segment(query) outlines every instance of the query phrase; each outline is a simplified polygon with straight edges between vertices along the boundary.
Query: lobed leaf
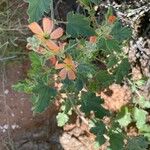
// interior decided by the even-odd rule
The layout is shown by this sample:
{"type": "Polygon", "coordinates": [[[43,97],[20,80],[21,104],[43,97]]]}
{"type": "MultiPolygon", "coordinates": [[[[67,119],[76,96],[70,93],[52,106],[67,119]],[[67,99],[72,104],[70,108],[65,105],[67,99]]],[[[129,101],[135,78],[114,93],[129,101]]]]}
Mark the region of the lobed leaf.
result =
{"type": "Polygon", "coordinates": [[[122,41],[127,40],[131,38],[132,32],[130,28],[128,27],[122,27],[122,25],[118,20],[118,23],[117,21],[112,29],[111,34],[115,40],[119,41],[120,42],[124,42],[122,41]]]}
{"type": "Polygon", "coordinates": [[[131,117],[131,113],[129,111],[127,107],[123,107],[125,108],[122,108],[117,117],[117,120],[121,127],[127,127],[129,123],[133,122],[132,121],[131,117]]]}
{"type": "Polygon", "coordinates": [[[101,51],[105,54],[111,54],[115,52],[119,53],[122,52],[120,45],[116,40],[112,39],[100,38],[97,45],[100,50],[103,50],[101,51]]]}
{"type": "Polygon", "coordinates": [[[110,145],[111,150],[123,150],[124,143],[123,139],[124,141],[124,138],[122,134],[120,133],[111,132],[109,135],[110,141],[109,139],[110,145]]]}
{"type": "Polygon", "coordinates": [[[49,105],[51,103],[52,103],[56,95],[57,94],[56,89],[53,88],[46,85],[44,85],[44,83],[40,81],[37,85],[33,90],[33,92],[35,96],[33,100],[32,99],[33,107],[33,111],[36,113],[40,113],[44,111],[49,105]]]}
{"type": "Polygon", "coordinates": [[[126,77],[129,73],[130,68],[130,64],[127,58],[124,58],[116,69],[115,74],[114,72],[115,79],[117,83],[121,83],[124,77],[126,77]]]}
{"type": "Polygon", "coordinates": [[[101,70],[95,75],[94,80],[90,81],[89,86],[90,90],[95,91],[95,92],[106,88],[113,83],[114,79],[114,77],[108,73],[108,72],[104,70],[101,70]]]}
{"type": "Polygon", "coordinates": [[[58,115],[56,117],[57,121],[57,125],[60,127],[64,126],[68,121],[69,119],[68,115],[64,113],[58,113],[58,115]]]}
{"type": "Polygon", "coordinates": [[[98,147],[99,147],[106,142],[106,140],[104,136],[105,132],[106,134],[106,129],[105,124],[101,121],[96,120],[92,120],[90,123],[90,127],[91,127],[90,131],[94,134],[96,135],[96,144],[95,142],[97,148],[98,147]]]}
{"type": "Polygon", "coordinates": [[[44,12],[47,12],[47,14],[50,9],[50,6],[51,0],[27,0],[27,1],[29,4],[27,12],[29,16],[29,20],[30,24],[32,22],[36,22],[40,20],[44,14],[44,12]]]}
{"type": "Polygon", "coordinates": [[[146,117],[148,113],[144,110],[136,107],[134,109],[134,118],[136,122],[136,124],[139,129],[143,127],[144,124],[146,124],[146,117]]]}
{"type": "Polygon", "coordinates": [[[145,138],[142,136],[137,136],[139,137],[134,137],[129,139],[127,145],[127,150],[147,150],[149,142],[147,142],[145,138]]]}
{"type": "Polygon", "coordinates": [[[95,35],[95,33],[94,29],[90,26],[90,22],[88,18],[80,14],[74,14],[73,12],[69,12],[71,13],[68,13],[67,18],[67,23],[68,21],[66,29],[67,33],[73,37],[74,38],[81,36],[85,37],[93,35],[95,35]]]}
{"type": "Polygon", "coordinates": [[[105,116],[109,115],[109,112],[103,107],[101,105],[103,102],[101,98],[96,96],[96,94],[95,93],[91,93],[90,92],[82,94],[81,99],[81,111],[85,113],[86,116],[90,115],[90,114],[92,110],[95,114],[95,117],[99,118],[103,118],[105,116]]]}

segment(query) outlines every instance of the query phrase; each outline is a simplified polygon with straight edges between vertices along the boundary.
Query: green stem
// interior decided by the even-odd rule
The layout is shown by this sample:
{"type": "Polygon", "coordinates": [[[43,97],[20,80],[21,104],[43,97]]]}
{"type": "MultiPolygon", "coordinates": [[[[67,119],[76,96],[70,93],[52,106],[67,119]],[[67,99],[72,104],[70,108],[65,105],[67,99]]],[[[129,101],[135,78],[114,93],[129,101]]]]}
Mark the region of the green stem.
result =
{"type": "Polygon", "coordinates": [[[65,89],[68,99],[69,100],[72,106],[72,108],[76,114],[78,115],[79,118],[87,125],[89,124],[88,121],[84,118],[84,116],[81,114],[80,110],[77,107],[72,101],[71,99],[74,99],[75,98],[73,93],[71,95],[65,89]],[[70,99],[70,98],[72,98],[70,99]]]}
{"type": "Polygon", "coordinates": [[[90,9],[88,11],[89,14],[92,22],[93,24],[94,29],[95,29],[99,26],[96,19],[95,15],[95,11],[92,5],[91,4],[90,2],[90,9]]]}
{"type": "MultiPolygon", "coordinates": [[[[134,91],[141,99],[142,96],[137,89],[136,87],[136,90],[134,91]]],[[[134,84],[131,80],[127,79],[129,84],[132,86],[134,86],[134,84]]]]}
{"type": "Polygon", "coordinates": [[[55,1],[51,0],[50,8],[51,14],[51,19],[54,20],[54,2],[55,1]]]}
{"type": "Polygon", "coordinates": [[[62,21],[58,21],[57,19],[56,24],[60,24],[58,23],[63,24],[67,24],[69,22],[62,21]]]}

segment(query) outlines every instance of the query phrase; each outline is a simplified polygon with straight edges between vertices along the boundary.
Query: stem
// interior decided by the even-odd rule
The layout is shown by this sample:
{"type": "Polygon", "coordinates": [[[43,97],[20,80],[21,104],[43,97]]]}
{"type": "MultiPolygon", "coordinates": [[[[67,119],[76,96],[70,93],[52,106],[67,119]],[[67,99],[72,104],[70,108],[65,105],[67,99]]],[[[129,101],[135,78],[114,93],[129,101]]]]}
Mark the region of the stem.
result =
{"type": "Polygon", "coordinates": [[[63,24],[67,24],[69,22],[61,21],[56,21],[56,24],[60,24],[58,23],[63,24]]]}
{"type": "Polygon", "coordinates": [[[73,108],[76,113],[80,118],[86,125],[89,125],[88,121],[87,121],[81,113],[79,109],[74,106],[74,108],[73,108]]]}
{"type": "MultiPolygon", "coordinates": [[[[137,88],[134,92],[140,97],[142,97],[142,95],[138,92],[137,88]]],[[[129,84],[130,84],[132,87],[134,83],[132,83],[129,79],[127,79],[129,84]]]]}
{"type": "Polygon", "coordinates": [[[95,10],[94,10],[92,5],[91,4],[90,2],[90,9],[88,10],[91,20],[93,24],[94,29],[95,29],[99,26],[98,25],[95,15],[95,10]]]}
{"type": "Polygon", "coordinates": [[[51,19],[54,20],[54,4],[53,0],[51,0],[50,8],[51,14],[51,19]]]}
{"type": "Polygon", "coordinates": [[[0,28],[0,31],[21,31],[19,30],[24,31],[26,31],[28,29],[18,28],[7,29],[5,28],[0,28]]]}
{"type": "Polygon", "coordinates": [[[70,102],[72,106],[72,108],[74,111],[85,124],[88,125],[88,122],[81,113],[80,111],[74,104],[70,99],[69,97],[71,97],[67,91],[66,92],[68,99],[70,102]]]}
{"type": "Polygon", "coordinates": [[[5,45],[7,47],[9,43],[8,41],[6,42],[2,45],[1,44],[0,49],[4,47],[5,45]]]}
{"type": "Polygon", "coordinates": [[[3,58],[0,57],[0,61],[3,61],[16,58],[16,56],[12,56],[3,58]]]}

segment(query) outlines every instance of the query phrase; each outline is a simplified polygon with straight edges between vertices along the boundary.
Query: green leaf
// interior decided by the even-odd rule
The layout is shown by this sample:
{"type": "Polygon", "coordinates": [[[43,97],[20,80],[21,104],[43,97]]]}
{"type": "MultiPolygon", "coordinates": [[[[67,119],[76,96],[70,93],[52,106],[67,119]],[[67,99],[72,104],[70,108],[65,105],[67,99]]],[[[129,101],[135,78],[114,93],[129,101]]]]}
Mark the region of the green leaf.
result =
{"type": "MultiPolygon", "coordinates": [[[[67,53],[71,55],[74,61],[78,61],[82,55],[82,51],[76,46],[79,44],[81,44],[75,40],[69,40],[69,43],[67,45],[65,50],[66,52],[67,53]]],[[[81,39],[80,42],[82,42],[81,39]]]]}
{"type": "Polygon", "coordinates": [[[72,101],[73,104],[73,100],[71,100],[68,99],[66,100],[62,103],[61,109],[63,112],[64,113],[70,115],[72,114],[72,106],[71,101],[72,101]]]}
{"type": "Polygon", "coordinates": [[[148,124],[144,124],[139,130],[141,134],[145,137],[150,141],[150,125],[148,124]]]}
{"type": "Polygon", "coordinates": [[[62,127],[63,126],[68,122],[70,114],[71,116],[72,114],[72,103],[74,103],[72,99],[69,100],[69,99],[65,100],[64,100],[62,104],[60,109],[61,111],[61,113],[60,111],[56,117],[58,126],[62,127]]]}
{"type": "Polygon", "coordinates": [[[86,93],[83,93],[81,97],[81,111],[85,113],[87,117],[89,114],[90,116],[90,112],[92,111],[94,112],[96,117],[100,118],[104,118],[102,117],[109,115],[108,111],[101,106],[102,102],[103,103],[102,99],[99,98],[101,97],[97,97],[95,93],[91,93],[90,92],[86,93]]]}
{"type": "Polygon", "coordinates": [[[134,98],[133,102],[137,104],[142,108],[145,109],[146,108],[150,108],[150,101],[146,100],[144,96],[139,97],[138,99],[134,98]]]}
{"type": "Polygon", "coordinates": [[[75,83],[75,88],[77,91],[81,91],[83,89],[84,83],[82,79],[78,77],[75,83]]]}
{"type": "Polygon", "coordinates": [[[89,19],[84,16],[79,14],[74,14],[73,12],[69,12],[71,13],[68,13],[67,18],[67,23],[68,21],[66,29],[67,33],[73,37],[74,38],[81,36],[87,37],[88,36],[95,35],[95,32],[93,28],[91,26],[90,28],[90,23],[89,19]]]}
{"type": "Polygon", "coordinates": [[[103,70],[99,71],[95,77],[96,81],[96,83],[100,84],[99,85],[99,89],[103,89],[108,87],[109,85],[113,83],[113,79],[114,79],[112,75],[110,75],[107,71],[103,70]]]}
{"type": "Polygon", "coordinates": [[[90,2],[89,4],[90,1],[88,0],[79,0],[80,3],[86,6],[89,6],[90,2]]]}
{"type": "Polygon", "coordinates": [[[110,141],[109,139],[110,144],[110,148],[113,150],[123,150],[124,143],[123,139],[124,141],[123,135],[119,133],[117,133],[111,132],[109,135],[110,141]]]}
{"type": "Polygon", "coordinates": [[[134,109],[134,118],[136,122],[136,124],[138,128],[138,129],[142,128],[142,127],[146,122],[146,117],[148,113],[144,110],[136,107],[134,109]]]}
{"type": "Polygon", "coordinates": [[[34,51],[35,51],[40,47],[41,41],[39,39],[38,40],[36,36],[31,36],[33,37],[29,37],[28,36],[27,41],[30,46],[30,49],[34,51]]]}
{"type": "Polygon", "coordinates": [[[139,137],[130,138],[128,141],[127,146],[127,150],[147,150],[149,142],[147,141],[146,140],[143,136],[137,136],[139,137]]]}
{"type": "Polygon", "coordinates": [[[99,5],[102,0],[89,0],[92,2],[96,5],[99,5]]]}
{"type": "Polygon", "coordinates": [[[122,27],[121,23],[120,22],[116,22],[113,28],[112,29],[111,34],[115,40],[119,41],[120,42],[124,42],[122,41],[127,40],[131,38],[132,32],[130,28],[128,27],[122,27]]]}
{"type": "Polygon", "coordinates": [[[118,59],[114,56],[110,56],[109,58],[108,56],[107,63],[107,67],[110,68],[116,65],[117,63],[118,65],[118,59]]]}
{"type": "Polygon", "coordinates": [[[106,129],[105,124],[101,121],[96,120],[92,120],[90,123],[90,127],[91,127],[90,131],[94,134],[96,135],[96,147],[100,147],[101,145],[105,143],[106,139],[105,140],[104,135],[106,131],[106,129]]]}
{"type": "Polygon", "coordinates": [[[82,3],[80,4],[84,4],[85,6],[89,6],[90,2],[94,3],[96,5],[101,4],[99,3],[103,0],[78,0],[82,3]]]}
{"type": "Polygon", "coordinates": [[[124,58],[116,69],[116,72],[114,73],[115,79],[117,83],[121,83],[124,77],[128,75],[129,73],[130,68],[130,64],[127,58],[124,58]]]}
{"type": "Polygon", "coordinates": [[[29,52],[29,57],[31,61],[32,65],[31,63],[32,66],[41,67],[42,66],[42,62],[41,58],[37,53],[33,52],[31,52],[30,54],[29,52]]]}
{"type": "Polygon", "coordinates": [[[69,119],[68,115],[64,113],[58,113],[57,117],[56,115],[57,121],[57,125],[60,127],[64,126],[68,121],[69,119]]]}
{"type": "Polygon", "coordinates": [[[91,120],[90,123],[90,131],[96,135],[97,134],[101,134],[101,135],[105,134],[106,130],[105,125],[102,121],[98,120],[91,120]]]}
{"type": "Polygon", "coordinates": [[[78,78],[74,81],[67,79],[66,79],[62,81],[63,85],[62,89],[67,90],[69,92],[77,92],[77,93],[82,90],[82,89],[84,85],[84,81],[83,83],[82,77],[81,79],[78,75],[77,77],[78,78]]]}
{"type": "Polygon", "coordinates": [[[56,95],[57,94],[55,89],[48,86],[41,82],[40,81],[34,89],[33,88],[33,92],[35,95],[36,99],[35,99],[32,101],[33,105],[33,111],[36,113],[40,113],[44,111],[54,99],[56,95]]]}
{"type": "Polygon", "coordinates": [[[30,54],[29,52],[29,57],[31,61],[31,65],[33,70],[37,70],[37,71],[42,68],[42,59],[37,53],[33,52],[31,52],[30,54]]]}
{"type": "Polygon", "coordinates": [[[20,92],[24,92],[30,94],[32,93],[33,86],[31,82],[32,81],[26,80],[19,82],[16,84],[12,86],[13,90],[20,92]]]}
{"type": "MultiPolygon", "coordinates": [[[[97,50],[97,48],[96,43],[87,42],[86,40],[85,45],[85,47],[83,47],[83,53],[85,61],[86,62],[88,62],[89,59],[89,61],[92,60],[93,57],[97,50]]],[[[83,59],[83,58],[82,57],[82,59],[83,59]]],[[[94,59],[95,59],[95,58],[94,57],[94,59]]]]}
{"type": "Polygon", "coordinates": [[[67,90],[69,92],[73,92],[75,89],[75,82],[73,80],[69,80],[67,77],[66,79],[62,81],[63,85],[62,90],[66,90],[65,91],[67,90]]]}
{"type": "Polygon", "coordinates": [[[94,78],[94,80],[90,81],[89,86],[90,90],[95,91],[95,92],[106,88],[113,83],[114,79],[112,75],[110,75],[107,71],[103,70],[102,70],[98,72],[94,78]]]}
{"type": "Polygon", "coordinates": [[[94,65],[90,64],[79,64],[78,68],[77,69],[77,74],[79,74],[81,78],[82,77],[84,79],[88,79],[93,78],[94,74],[95,76],[96,71],[96,67],[94,65]]]}
{"type": "Polygon", "coordinates": [[[150,132],[145,132],[147,133],[142,133],[143,136],[148,139],[149,143],[150,141],[150,132]]]}
{"type": "Polygon", "coordinates": [[[38,73],[38,75],[42,72],[43,60],[41,56],[34,52],[30,52],[32,53],[29,53],[29,57],[31,62],[31,68],[29,72],[30,76],[36,76],[38,73]]]}
{"type": "Polygon", "coordinates": [[[100,38],[97,45],[99,49],[103,51],[105,54],[111,54],[115,52],[119,53],[122,52],[120,45],[116,40],[112,39],[100,38]]]}
{"type": "Polygon", "coordinates": [[[138,80],[134,82],[138,87],[141,86],[142,86],[147,82],[145,80],[141,79],[142,80],[138,80]]]}
{"type": "Polygon", "coordinates": [[[123,107],[119,113],[118,112],[117,120],[121,127],[127,127],[128,124],[132,122],[131,115],[131,114],[128,109],[127,107],[123,107]]]}
{"type": "Polygon", "coordinates": [[[44,12],[48,13],[50,9],[50,6],[51,0],[27,0],[27,1],[29,4],[27,12],[29,16],[29,21],[30,23],[35,21],[36,22],[40,20],[44,14],[44,12]]]}

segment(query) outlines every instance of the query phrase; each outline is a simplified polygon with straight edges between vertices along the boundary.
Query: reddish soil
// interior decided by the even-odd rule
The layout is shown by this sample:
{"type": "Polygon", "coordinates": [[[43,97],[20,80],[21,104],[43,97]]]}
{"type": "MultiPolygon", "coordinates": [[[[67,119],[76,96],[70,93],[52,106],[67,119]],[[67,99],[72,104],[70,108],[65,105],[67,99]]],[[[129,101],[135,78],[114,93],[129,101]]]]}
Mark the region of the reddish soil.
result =
{"type": "MultiPolygon", "coordinates": [[[[1,145],[0,149],[2,149],[2,145],[6,145],[12,140],[17,138],[17,136],[21,134],[23,137],[24,132],[26,132],[26,133],[42,126],[46,123],[47,123],[46,120],[50,121],[50,119],[52,119],[54,114],[56,114],[55,108],[53,107],[55,109],[49,109],[48,111],[41,115],[35,116],[33,116],[31,109],[31,105],[29,101],[29,96],[25,95],[26,94],[16,92],[12,89],[12,85],[19,81],[24,76],[24,68],[22,64],[16,63],[11,63],[6,66],[5,71],[2,69],[0,84],[1,85],[0,92],[0,137],[1,145]]],[[[53,120],[53,124],[51,126],[55,124],[53,120]]],[[[7,147],[11,147],[10,145],[7,147]]],[[[14,143],[12,144],[15,144],[15,140],[14,143]]]]}
{"type": "Polygon", "coordinates": [[[1,97],[0,98],[0,104],[1,102],[0,109],[1,113],[0,114],[0,128],[1,126],[0,133],[1,135],[5,135],[7,132],[7,128],[6,130],[2,129],[2,127],[7,126],[8,126],[8,129],[19,128],[20,128],[26,124],[33,119],[31,110],[31,106],[28,100],[29,98],[30,97],[22,93],[18,93],[12,90],[12,85],[16,83],[23,75],[22,66],[21,64],[12,64],[14,63],[10,64],[5,68],[6,71],[3,70],[0,77],[1,77],[0,84],[1,85],[0,92],[1,97]],[[16,125],[16,127],[12,127],[12,125],[16,125]]]}

